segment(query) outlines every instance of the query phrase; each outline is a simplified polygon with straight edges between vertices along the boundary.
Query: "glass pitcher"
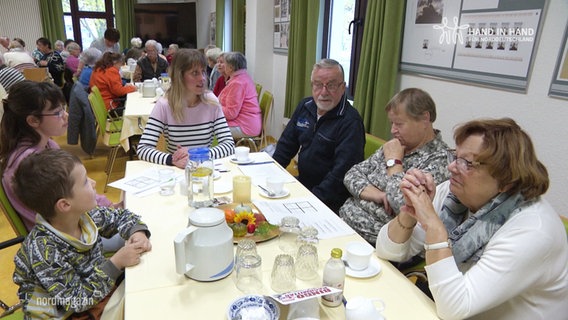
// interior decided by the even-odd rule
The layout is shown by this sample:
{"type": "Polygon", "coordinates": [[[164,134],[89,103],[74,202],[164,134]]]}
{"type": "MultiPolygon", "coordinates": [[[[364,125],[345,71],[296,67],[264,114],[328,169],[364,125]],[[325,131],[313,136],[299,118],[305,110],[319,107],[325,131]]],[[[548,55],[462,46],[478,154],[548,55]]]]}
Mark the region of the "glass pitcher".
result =
{"type": "Polygon", "coordinates": [[[197,208],[211,206],[213,203],[214,195],[213,174],[214,166],[209,154],[209,148],[204,147],[200,148],[189,149],[188,152],[189,157],[185,171],[187,185],[188,187],[188,202],[189,206],[197,208]]]}

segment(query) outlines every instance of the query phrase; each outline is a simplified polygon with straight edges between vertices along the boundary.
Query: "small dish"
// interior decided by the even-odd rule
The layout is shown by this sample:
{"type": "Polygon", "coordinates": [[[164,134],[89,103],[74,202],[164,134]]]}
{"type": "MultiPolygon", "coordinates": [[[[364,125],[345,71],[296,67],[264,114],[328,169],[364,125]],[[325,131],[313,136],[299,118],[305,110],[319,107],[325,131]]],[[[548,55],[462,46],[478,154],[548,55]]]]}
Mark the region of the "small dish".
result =
{"type": "Polygon", "coordinates": [[[233,157],[229,159],[232,163],[239,164],[248,164],[254,162],[254,159],[253,159],[249,157],[248,159],[244,160],[237,160],[237,158],[233,157]]]}
{"type": "Polygon", "coordinates": [[[347,265],[345,268],[346,272],[346,276],[347,275],[354,278],[368,278],[373,277],[380,273],[381,269],[381,266],[378,260],[372,259],[371,260],[369,264],[369,265],[366,269],[362,270],[354,270],[350,268],[347,265]]]}
{"type": "Polygon", "coordinates": [[[213,179],[215,180],[219,180],[217,179],[221,178],[221,173],[219,172],[220,171],[214,170],[213,175],[213,179]]]}
{"type": "Polygon", "coordinates": [[[220,181],[214,183],[214,193],[216,194],[227,193],[231,191],[232,191],[233,187],[232,188],[232,183],[229,183],[220,181]]]}
{"type": "Polygon", "coordinates": [[[272,199],[276,199],[283,198],[289,195],[291,193],[285,188],[283,188],[281,193],[273,196],[269,196],[265,191],[259,188],[259,194],[264,197],[272,199]]]}
{"type": "Polygon", "coordinates": [[[253,319],[274,320],[278,320],[280,315],[280,310],[276,302],[263,296],[255,295],[247,295],[234,300],[229,306],[227,312],[227,317],[229,320],[238,319],[253,319]]]}

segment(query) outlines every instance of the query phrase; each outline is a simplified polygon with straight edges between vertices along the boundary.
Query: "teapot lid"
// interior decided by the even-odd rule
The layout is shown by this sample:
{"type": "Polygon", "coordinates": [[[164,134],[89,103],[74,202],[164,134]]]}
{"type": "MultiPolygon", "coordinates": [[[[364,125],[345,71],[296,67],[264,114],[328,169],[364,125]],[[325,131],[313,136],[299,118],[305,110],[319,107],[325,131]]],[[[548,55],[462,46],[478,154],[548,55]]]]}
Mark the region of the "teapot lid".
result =
{"type": "Polygon", "coordinates": [[[225,220],[224,212],[222,210],[215,208],[199,208],[190,214],[189,219],[190,223],[195,226],[202,227],[206,227],[213,226],[217,225],[221,223],[225,220]]]}

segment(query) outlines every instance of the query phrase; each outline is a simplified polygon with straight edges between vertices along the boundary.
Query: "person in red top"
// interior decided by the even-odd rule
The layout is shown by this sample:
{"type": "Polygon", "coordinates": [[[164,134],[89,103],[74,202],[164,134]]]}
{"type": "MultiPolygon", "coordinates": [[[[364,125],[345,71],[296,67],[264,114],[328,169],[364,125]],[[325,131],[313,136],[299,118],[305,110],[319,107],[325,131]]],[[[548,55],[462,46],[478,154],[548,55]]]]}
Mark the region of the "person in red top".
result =
{"type": "Polygon", "coordinates": [[[123,85],[119,70],[123,63],[123,59],[120,53],[105,52],[100,60],[95,64],[89,84],[89,87],[97,86],[105,103],[106,107],[109,111],[117,106],[119,104],[111,104],[111,100],[124,96],[129,93],[137,90],[136,85],[129,83],[123,85]]]}
{"type": "Polygon", "coordinates": [[[220,75],[217,80],[215,84],[213,89],[213,93],[218,97],[223,89],[225,88],[227,81],[228,77],[225,72],[225,64],[224,53],[221,53],[217,59],[217,70],[219,71],[220,75]]]}

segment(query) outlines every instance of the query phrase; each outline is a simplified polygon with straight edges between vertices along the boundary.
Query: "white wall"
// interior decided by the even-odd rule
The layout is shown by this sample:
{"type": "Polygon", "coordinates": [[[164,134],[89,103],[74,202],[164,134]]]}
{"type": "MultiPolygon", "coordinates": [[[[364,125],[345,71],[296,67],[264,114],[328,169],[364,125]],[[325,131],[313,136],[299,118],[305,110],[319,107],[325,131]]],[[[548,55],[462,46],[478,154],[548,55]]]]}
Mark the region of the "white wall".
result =
{"type": "Polygon", "coordinates": [[[412,75],[401,75],[400,80],[400,88],[419,87],[430,93],[437,105],[438,118],[434,125],[442,131],[444,140],[453,145],[453,129],[456,124],[478,117],[511,117],[521,125],[531,136],[539,157],[547,168],[551,179],[551,185],[545,197],[561,215],[568,216],[568,101],[548,97],[548,92],[560,48],[560,44],[568,19],[568,2],[564,0],[551,0],[544,18],[544,23],[526,94],[516,93],[434,79],[412,75]]]}
{"type": "Polygon", "coordinates": [[[0,3],[0,36],[5,36],[11,38],[17,37],[21,38],[25,41],[27,50],[31,51],[36,48],[35,41],[39,38],[43,36],[42,31],[40,9],[38,0],[2,0],[0,3]]]}

